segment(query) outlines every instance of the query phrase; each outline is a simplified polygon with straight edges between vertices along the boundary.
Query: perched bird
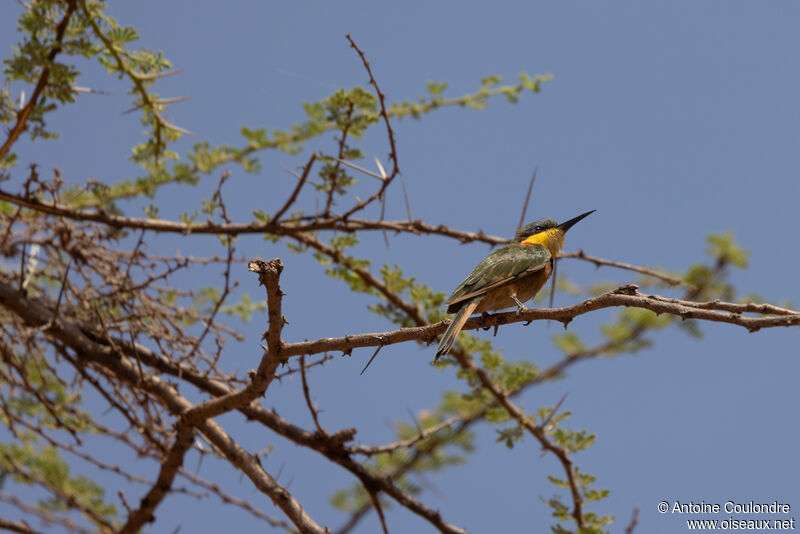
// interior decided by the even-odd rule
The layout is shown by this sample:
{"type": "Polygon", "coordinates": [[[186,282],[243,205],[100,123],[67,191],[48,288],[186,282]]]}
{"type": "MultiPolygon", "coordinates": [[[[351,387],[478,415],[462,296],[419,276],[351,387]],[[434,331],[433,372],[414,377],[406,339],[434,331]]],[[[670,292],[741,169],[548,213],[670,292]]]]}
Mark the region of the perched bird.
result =
{"type": "Polygon", "coordinates": [[[553,262],[563,244],[566,230],[596,210],[592,210],[560,224],[547,218],[529,224],[519,229],[513,243],[497,249],[481,262],[453,292],[447,301],[447,312],[456,314],[441,339],[436,351],[435,360],[450,350],[457,335],[471,314],[500,310],[516,305],[518,314],[525,309],[523,303],[535,296],[549,278],[553,270],[553,262]]]}

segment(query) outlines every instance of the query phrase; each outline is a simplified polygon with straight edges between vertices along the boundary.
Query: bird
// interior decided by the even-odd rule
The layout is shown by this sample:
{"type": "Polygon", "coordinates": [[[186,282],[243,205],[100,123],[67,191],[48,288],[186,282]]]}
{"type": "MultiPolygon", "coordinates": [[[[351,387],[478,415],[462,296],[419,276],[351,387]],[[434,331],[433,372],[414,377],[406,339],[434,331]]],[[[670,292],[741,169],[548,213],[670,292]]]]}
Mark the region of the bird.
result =
{"type": "Polygon", "coordinates": [[[458,334],[469,317],[473,314],[500,310],[516,306],[518,315],[526,309],[523,303],[535,296],[549,278],[554,268],[554,259],[563,245],[565,233],[575,224],[595,211],[591,210],[560,224],[550,218],[544,218],[521,227],[517,232],[512,243],[495,250],[480,263],[475,268],[453,292],[445,303],[447,312],[455,316],[442,336],[437,348],[434,361],[451,349],[458,334]]]}

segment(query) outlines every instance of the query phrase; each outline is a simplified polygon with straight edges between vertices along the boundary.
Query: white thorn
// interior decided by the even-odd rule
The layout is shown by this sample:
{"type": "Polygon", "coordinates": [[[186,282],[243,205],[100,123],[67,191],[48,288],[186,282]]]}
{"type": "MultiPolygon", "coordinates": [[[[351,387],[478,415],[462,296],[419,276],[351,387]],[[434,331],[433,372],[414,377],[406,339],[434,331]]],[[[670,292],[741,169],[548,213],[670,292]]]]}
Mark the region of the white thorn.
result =
{"type": "Polygon", "coordinates": [[[375,157],[375,161],[378,168],[381,176],[385,180],[387,177],[386,173],[380,161],[377,157],[375,157]]]}

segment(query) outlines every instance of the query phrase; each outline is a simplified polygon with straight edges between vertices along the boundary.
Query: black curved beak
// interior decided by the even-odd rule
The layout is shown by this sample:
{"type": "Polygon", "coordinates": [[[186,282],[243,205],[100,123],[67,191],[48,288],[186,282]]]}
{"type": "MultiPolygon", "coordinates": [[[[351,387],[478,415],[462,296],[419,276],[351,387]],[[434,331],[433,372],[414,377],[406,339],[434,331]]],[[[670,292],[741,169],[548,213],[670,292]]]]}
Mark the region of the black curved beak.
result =
{"type": "Polygon", "coordinates": [[[597,210],[591,210],[560,224],[555,227],[565,232],[571,228],[575,224],[586,217],[597,210]]]}

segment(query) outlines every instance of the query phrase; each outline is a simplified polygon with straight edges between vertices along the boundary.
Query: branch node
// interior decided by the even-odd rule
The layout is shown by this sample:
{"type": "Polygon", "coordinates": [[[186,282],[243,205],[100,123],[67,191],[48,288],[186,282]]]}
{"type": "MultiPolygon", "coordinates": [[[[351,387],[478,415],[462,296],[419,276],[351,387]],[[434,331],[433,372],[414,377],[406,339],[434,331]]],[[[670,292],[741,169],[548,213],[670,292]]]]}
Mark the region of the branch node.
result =
{"type": "Polygon", "coordinates": [[[627,284],[619,287],[612,291],[613,294],[634,295],[638,292],[639,286],[636,284],[627,284]]]}
{"type": "Polygon", "coordinates": [[[340,430],[333,434],[328,437],[330,444],[336,447],[341,447],[346,443],[354,440],[357,430],[356,428],[349,428],[340,430]]]}

